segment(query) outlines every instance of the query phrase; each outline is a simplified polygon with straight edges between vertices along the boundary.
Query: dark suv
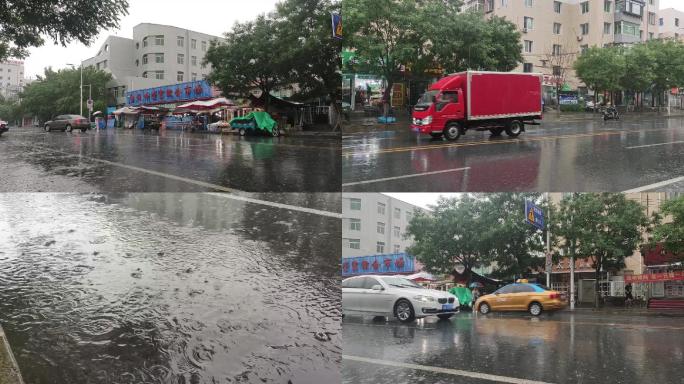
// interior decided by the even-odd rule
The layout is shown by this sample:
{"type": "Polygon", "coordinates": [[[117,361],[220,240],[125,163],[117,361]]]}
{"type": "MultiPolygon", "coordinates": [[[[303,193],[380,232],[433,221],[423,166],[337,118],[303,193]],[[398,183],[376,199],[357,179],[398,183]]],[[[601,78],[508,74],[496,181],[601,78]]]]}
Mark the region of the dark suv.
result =
{"type": "Polygon", "coordinates": [[[44,128],[47,133],[53,130],[60,130],[70,132],[75,129],[79,129],[83,132],[86,132],[90,127],[90,123],[87,118],[79,115],[59,115],[52,120],[48,121],[44,124],[44,128]]]}

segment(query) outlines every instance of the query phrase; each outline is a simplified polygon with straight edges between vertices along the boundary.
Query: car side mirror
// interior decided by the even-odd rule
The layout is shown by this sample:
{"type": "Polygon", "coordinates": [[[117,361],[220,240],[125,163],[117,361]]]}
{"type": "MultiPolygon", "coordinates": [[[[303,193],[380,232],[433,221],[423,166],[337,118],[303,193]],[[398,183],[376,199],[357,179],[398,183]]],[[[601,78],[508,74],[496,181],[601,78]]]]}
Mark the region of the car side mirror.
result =
{"type": "Polygon", "coordinates": [[[385,289],[380,285],[375,285],[371,287],[372,290],[377,291],[382,291],[385,289]]]}

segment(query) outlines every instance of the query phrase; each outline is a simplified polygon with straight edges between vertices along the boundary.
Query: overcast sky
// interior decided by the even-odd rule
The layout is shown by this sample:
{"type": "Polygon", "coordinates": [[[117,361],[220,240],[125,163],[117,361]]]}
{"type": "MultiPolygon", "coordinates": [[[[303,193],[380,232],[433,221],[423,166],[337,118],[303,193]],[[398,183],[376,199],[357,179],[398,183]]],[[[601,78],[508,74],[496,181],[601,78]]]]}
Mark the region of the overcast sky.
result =
{"type": "Polygon", "coordinates": [[[213,35],[220,36],[225,32],[230,30],[236,21],[242,22],[254,19],[257,15],[274,11],[277,0],[252,0],[246,1],[228,0],[129,0],[129,15],[120,20],[120,29],[115,31],[102,31],[91,46],[87,47],[79,43],[73,43],[67,47],[55,45],[48,39],[43,47],[30,49],[30,57],[25,59],[25,76],[35,78],[37,74],[42,74],[45,67],[51,66],[55,69],[67,67],[67,63],[76,64],[95,55],[107,36],[114,35],[128,38],[132,38],[133,28],[137,24],[145,22],[175,26],[213,35]]]}

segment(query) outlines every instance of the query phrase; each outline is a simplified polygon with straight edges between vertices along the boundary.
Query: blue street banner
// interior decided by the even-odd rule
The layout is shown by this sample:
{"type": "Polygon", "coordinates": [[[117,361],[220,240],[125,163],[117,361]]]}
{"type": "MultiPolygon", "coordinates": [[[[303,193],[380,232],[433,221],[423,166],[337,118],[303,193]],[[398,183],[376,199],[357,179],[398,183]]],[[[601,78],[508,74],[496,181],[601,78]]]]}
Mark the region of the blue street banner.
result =
{"type": "Polygon", "coordinates": [[[404,253],[398,253],[396,254],[388,254],[367,256],[343,258],[342,263],[342,276],[348,276],[371,274],[409,274],[415,272],[415,262],[414,257],[404,253]]]}
{"type": "Polygon", "coordinates": [[[134,107],[136,106],[187,102],[212,98],[212,89],[208,81],[204,80],[189,82],[172,85],[158,87],[131,91],[126,93],[126,105],[134,107]]]}
{"type": "Polygon", "coordinates": [[[332,24],[333,38],[340,39],[342,39],[342,18],[340,14],[332,13],[332,24]]]}
{"type": "Polygon", "coordinates": [[[528,223],[533,225],[539,229],[544,230],[544,215],[542,209],[537,206],[532,202],[525,200],[525,219],[528,223]]]}

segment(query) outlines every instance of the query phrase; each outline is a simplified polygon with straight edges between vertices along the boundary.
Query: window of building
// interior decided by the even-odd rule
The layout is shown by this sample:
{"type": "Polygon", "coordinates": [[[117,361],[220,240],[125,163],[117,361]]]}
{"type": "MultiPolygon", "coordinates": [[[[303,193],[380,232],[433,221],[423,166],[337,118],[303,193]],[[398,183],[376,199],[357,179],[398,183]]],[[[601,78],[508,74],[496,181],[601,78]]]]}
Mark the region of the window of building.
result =
{"type": "Polygon", "coordinates": [[[177,81],[179,82],[183,82],[184,80],[184,72],[179,71],[178,73],[177,71],[177,81]]]}
{"type": "Polygon", "coordinates": [[[503,7],[507,7],[508,0],[500,0],[500,6],[503,7]]]}
{"type": "Polygon", "coordinates": [[[523,71],[527,73],[529,73],[533,72],[533,64],[531,63],[524,63],[523,66],[523,71]]]}
{"type": "Polygon", "coordinates": [[[360,239],[348,239],[348,245],[350,249],[360,249],[360,239]]]}
{"type": "Polygon", "coordinates": [[[361,210],[361,201],[362,200],[353,198],[349,200],[350,202],[350,210],[361,210]]]}
{"type": "Polygon", "coordinates": [[[178,36],[177,39],[177,46],[180,47],[184,47],[184,37],[180,36],[178,36]]]}
{"type": "Polygon", "coordinates": [[[178,54],[177,57],[177,64],[185,65],[184,64],[184,54],[178,54]]]}
{"type": "Polygon", "coordinates": [[[654,38],[654,34],[653,32],[649,32],[649,40],[653,40],[654,38]]]}
{"type": "Polygon", "coordinates": [[[679,27],[679,18],[675,18],[674,21],[675,26],[678,27],[679,27]]]}
{"type": "Polygon", "coordinates": [[[191,65],[193,66],[197,66],[197,56],[191,56],[191,65]]]}
{"type": "Polygon", "coordinates": [[[393,253],[398,254],[396,253],[400,253],[400,245],[394,245],[393,253]]]}
{"type": "Polygon", "coordinates": [[[143,47],[148,47],[148,37],[144,37],[142,43],[143,41],[143,47]]]}
{"type": "Polygon", "coordinates": [[[409,224],[410,223],[413,217],[413,212],[411,211],[406,211],[406,220],[409,224]]]}
{"type": "Polygon", "coordinates": [[[663,18],[659,18],[659,26],[664,26],[664,20],[663,18]]]}
{"type": "Polygon", "coordinates": [[[162,35],[158,35],[156,36],[155,37],[155,45],[160,46],[164,46],[164,36],[162,35]]]}
{"type": "Polygon", "coordinates": [[[144,71],[142,75],[143,78],[148,78],[148,72],[146,71],[144,71]]]}
{"type": "Polygon", "coordinates": [[[158,80],[164,80],[164,71],[155,71],[155,78],[158,80]]]}
{"type": "Polygon", "coordinates": [[[533,42],[529,40],[525,40],[524,43],[524,52],[527,53],[532,53],[533,46],[533,42]]]}
{"type": "Polygon", "coordinates": [[[648,24],[651,25],[655,25],[656,23],[656,14],[653,12],[649,12],[648,15],[648,24]]]}
{"type": "Polygon", "coordinates": [[[642,30],[639,31],[639,36],[640,40],[644,40],[644,31],[642,30]]]}
{"type": "Polygon", "coordinates": [[[359,219],[350,219],[350,225],[349,229],[353,231],[360,231],[361,229],[361,220],[359,219]]]}
{"type": "Polygon", "coordinates": [[[158,63],[164,63],[164,54],[162,53],[156,53],[155,56],[155,62],[158,63]]]}
{"type": "Polygon", "coordinates": [[[394,218],[396,219],[400,219],[401,217],[401,212],[400,208],[395,208],[394,211],[394,218]]]}
{"type": "Polygon", "coordinates": [[[580,25],[581,34],[583,35],[587,35],[589,32],[589,23],[585,23],[580,25]]]}
{"type": "Polygon", "coordinates": [[[562,46],[557,44],[554,44],[553,46],[553,50],[552,52],[553,56],[557,56],[561,55],[562,46]]]}
{"type": "Polygon", "coordinates": [[[561,76],[561,67],[559,66],[553,66],[553,75],[556,76],[561,76]]]}
{"type": "Polygon", "coordinates": [[[146,53],[144,56],[143,54],[142,61],[143,61],[143,65],[147,65],[148,63],[148,56],[146,53]]]}
{"type": "Polygon", "coordinates": [[[400,236],[400,227],[396,226],[394,226],[393,229],[393,233],[394,237],[395,237],[399,238],[400,236]]]}
{"type": "Polygon", "coordinates": [[[108,61],[106,60],[105,59],[102,63],[102,65],[103,69],[109,68],[108,67],[108,61]]]}
{"type": "Polygon", "coordinates": [[[533,0],[525,0],[525,6],[529,8],[533,7],[533,0]]]}
{"type": "Polygon", "coordinates": [[[118,98],[119,96],[119,91],[118,87],[114,87],[112,90],[115,98],[118,98]]]}
{"type": "Polygon", "coordinates": [[[532,30],[533,28],[533,18],[531,17],[524,17],[524,28],[528,30],[532,30]]]}
{"type": "Polygon", "coordinates": [[[139,49],[140,45],[139,42],[136,42],[136,49],[139,49]]]}
{"type": "Polygon", "coordinates": [[[192,73],[192,80],[190,81],[197,81],[197,73],[192,73]]]}
{"type": "Polygon", "coordinates": [[[585,1],[581,3],[581,13],[584,14],[588,13],[589,11],[589,2],[587,1],[585,1]]]}
{"type": "Polygon", "coordinates": [[[202,51],[206,51],[207,49],[207,43],[206,41],[202,41],[201,43],[202,51]]]}
{"type": "Polygon", "coordinates": [[[561,34],[561,24],[559,23],[553,23],[553,33],[558,35],[561,34]]]}
{"type": "Polygon", "coordinates": [[[589,48],[589,46],[585,44],[586,45],[581,45],[580,48],[580,53],[582,54],[586,52],[589,48]]]}
{"type": "Polygon", "coordinates": [[[643,9],[644,5],[641,2],[633,0],[625,0],[624,3],[621,3],[621,10],[626,13],[627,13],[641,17],[643,14],[643,9]]]}
{"type": "Polygon", "coordinates": [[[385,232],[385,223],[379,222],[377,224],[377,233],[380,234],[384,234],[385,232]]]}
{"type": "Polygon", "coordinates": [[[623,21],[619,22],[616,22],[614,30],[616,35],[622,34],[623,35],[627,35],[637,37],[639,36],[639,26],[640,25],[628,22],[623,21]]]}
{"type": "Polygon", "coordinates": [[[604,10],[606,13],[610,13],[611,11],[612,5],[610,0],[605,0],[604,3],[604,10]]]}
{"type": "Polygon", "coordinates": [[[561,4],[563,4],[559,1],[554,1],[554,12],[557,13],[561,13],[561,4]]]}
{"type": "Polygon", "coordinates": [[[381,215],[385,215],[386,213],[386,205],[383,203],[378,203],[377,206],[377,213],[381,215]]]}
{"type": "Polygon", "coordinates": [[[139,59],[136,59],[135,62],[136,67],[140,66],[139,65],[139,59]]]}
{"type": "Polygon", "coordinates": [[[384,252],[385,243],[383,242],[377,242],[376,247],[376,252],[379,254],[383,254],[384,252]]]}
{"type": "Polygon", "coordinates": [[[197,40],[195,39],[191,39],[191,48],[193,49],[197,49],[197,40]]]}
{"type": "Polygon", "coordinates": [[[107,52],[109,51],[109,46],[107,43],[104,47],[104,51],[107,52]]]}
{"type": "Polygon", "coordinates": [[[604,29],[603,34],[605,35],[607,35],[611,34],[612,26],[612,24],[610,23],[604,23],[604,29]]]}

